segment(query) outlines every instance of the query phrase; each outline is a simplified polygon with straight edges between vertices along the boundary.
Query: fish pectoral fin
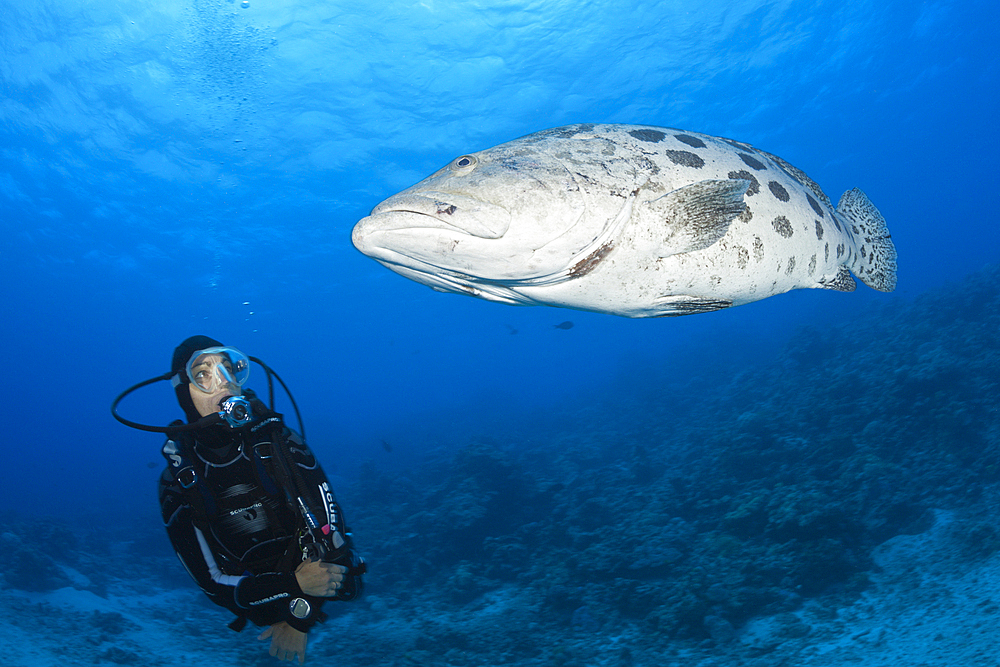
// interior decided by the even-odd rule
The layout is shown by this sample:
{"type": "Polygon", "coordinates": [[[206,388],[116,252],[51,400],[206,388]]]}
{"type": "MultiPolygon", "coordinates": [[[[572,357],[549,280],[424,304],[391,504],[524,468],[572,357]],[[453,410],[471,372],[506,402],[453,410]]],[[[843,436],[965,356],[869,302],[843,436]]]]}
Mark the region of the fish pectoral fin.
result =
{"type": "Polygon", "coordinates": [[[661,257],[701,250],[712,245],[725,235],[731,223],[746,210],[744,196],[750,183],[744,179],[703,180],[670,192],[656,199],[638,205],[638,218],[643,229],[651,234],[651,241],[656,244],[654,252],[661,257]]]}

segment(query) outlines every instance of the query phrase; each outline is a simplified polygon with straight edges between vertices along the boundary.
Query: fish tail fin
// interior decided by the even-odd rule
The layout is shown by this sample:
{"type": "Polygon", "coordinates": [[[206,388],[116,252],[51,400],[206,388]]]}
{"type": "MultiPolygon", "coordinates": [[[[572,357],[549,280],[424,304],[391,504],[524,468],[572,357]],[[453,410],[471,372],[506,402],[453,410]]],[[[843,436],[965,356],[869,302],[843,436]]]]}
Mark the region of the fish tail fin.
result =
{"type": "Polygon", "coordinates": [[[849,267],[862,282],[877,291],[890,292],[896,288],[897,255],[885,219],[861,189],[855,188],[844,193],[837,206],[837,213],[841,215],[853,232],[859,264],[854,263],[849,267]]]}

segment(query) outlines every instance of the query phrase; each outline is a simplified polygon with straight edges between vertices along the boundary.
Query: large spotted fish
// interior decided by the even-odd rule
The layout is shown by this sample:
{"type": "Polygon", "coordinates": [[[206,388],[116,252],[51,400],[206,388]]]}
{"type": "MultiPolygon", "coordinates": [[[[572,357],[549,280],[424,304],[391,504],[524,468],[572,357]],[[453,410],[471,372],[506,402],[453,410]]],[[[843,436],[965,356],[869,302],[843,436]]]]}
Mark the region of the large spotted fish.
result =
{"type": "Polygon", "coordinates": [[[800,287],[852,291],[856,286],[852,273],[875,290],[892,291],[896,283],[896,253],[883,217],[861,190],[845,192],[835,209],[818,185],[786,161],[741,142],[690,132],[650,126],[579,124],[540,132],[479,152],[461,156],[431,176],[381,203],[353,229],[353,242],[360,251],[398,273],[433,288],[511,304],[560,306],[633,317],[673,316],[713,311],[758,300],[800,287]]]}

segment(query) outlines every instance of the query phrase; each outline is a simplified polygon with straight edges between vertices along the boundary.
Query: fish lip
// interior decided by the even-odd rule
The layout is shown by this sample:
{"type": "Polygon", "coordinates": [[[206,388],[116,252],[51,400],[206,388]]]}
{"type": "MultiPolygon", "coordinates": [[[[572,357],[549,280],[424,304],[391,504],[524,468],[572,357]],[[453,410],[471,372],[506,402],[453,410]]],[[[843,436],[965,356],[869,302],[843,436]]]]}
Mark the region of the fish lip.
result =
{"type": "Polygon", "coordinates": [[[375,207],[367,218],[386,222],[387,218],[381,216],[397,213],[420,216],[419,223],[411,218],[407,224],[385,226],[372,224],[381,231],[391,231],[395,229],[425,228],[444,229],[487,239],[497,239],[502,237],[509,227],[512,215],[504,207],[462,194],[433,191],[423,191],[411,193],[404,192],[387,199],[375,207]]]}
{"type": "Polygon", "coordinates": [[[443,232],[459,237],[468,235],[464,230],[449,224],[434,216],[404,208],[384,208],[358,221],[352,231],[352,244],[364,254],[373,257],[380,257],[388,253],[406,257],[406,253],[394,249],[394,245],[389,239],[398,238],[402,235],[419,230],[443,232]]]}
{"type": "Polygon", "coordinates": [[[352,231],[352,242],[356,249],[365,255],[384,263],[403,266],[413,262],[424,262],[403,252],[393,240],[409,232],[421,230],[442,232],[457,236],[466,236],[464,231],[428,215],[404,209],[386,209],[362,219],[357,223],[352,231]]]}
{"type": "Polygon", "coordinates": [[[442,268],[419,259],[389,251],[379,256],[372,256],[375,260],[401,275],[438,291],[472,295],[492,301],[513,305],[528,305],[534,303],[530,298],[523,296],[499,283],[477,281],[475,277],[461,272],[442,268]],[[406,259],[401,262],[397,257],[406,259]]]}
{"type": "Polygon", "coordinates": [[[404,207],[387,208],[371,213],[365,220],[375,220],[382,223],[394,219],[407,224],[399,224],[394,226],[376,225],[372,222],[373,232],[388,233],[413,229],[442,229],[465,234],[465,230],[452,224],[438,216],[404,207]]]}
{"type": "Polygon", "coordinates": [[[472,292],[474,278],[462,273],[441,267],[417,257],[399,251],[377,242],[379,237],[389,232],[378,230],[368,235],[359,235],[356,228],[351,240],[359,251],[394,271],[411,279],[441,291],[453,291],[472,292]]]}

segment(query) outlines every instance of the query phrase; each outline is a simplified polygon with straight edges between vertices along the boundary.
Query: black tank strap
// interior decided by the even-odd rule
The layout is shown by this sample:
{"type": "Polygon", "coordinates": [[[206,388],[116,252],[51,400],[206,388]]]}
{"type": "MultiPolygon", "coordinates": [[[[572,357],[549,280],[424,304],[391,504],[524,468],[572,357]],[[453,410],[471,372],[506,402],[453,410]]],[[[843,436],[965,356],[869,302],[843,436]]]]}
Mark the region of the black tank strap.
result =
{"type": "MultiPolygon", "coordinates": [[[[298,466],[292,459],[289,449],[289,443],[282,421],[277,421],[270,426],[272,447],[271,451],[272,471],[279,485],[283,489],[286,501],[291,511],[302,519],[304,532],[300,541],[304,555],[323,559],[334,555],[328,541],[322,533],[319,521],[326,515],[322,505],[317,502],[320,491],[309,488],[303,478],[298,466]]],[[[333,531],[341,530],[341,526],[330,526],[333,531]]],[[[323,502],[323,498],[319,498],[319,503],[323,502]]]]}
{"type": "Polygon", "coordinates": [[[186,501],[193,508],[193,523],[205,533],[208,518],[215,515],[217,507],[214,499],[205,484],[196,466],[192,440],[186,433],[172,433],[162,449],[172,474],[186,501]]]}

